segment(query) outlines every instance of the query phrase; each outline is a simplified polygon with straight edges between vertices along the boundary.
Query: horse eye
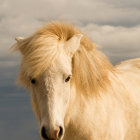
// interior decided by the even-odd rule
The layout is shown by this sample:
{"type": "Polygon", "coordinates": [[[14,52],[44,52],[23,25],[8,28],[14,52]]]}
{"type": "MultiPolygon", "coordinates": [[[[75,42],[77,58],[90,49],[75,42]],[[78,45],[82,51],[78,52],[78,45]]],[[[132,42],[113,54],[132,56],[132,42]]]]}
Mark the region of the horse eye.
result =
{"type": "Polygon", "coordinates": [[[65,80],[65,82],[68,82],[70,80],[71,76],[70,74],[65,80]]]}
{"type": "Polygon", "coordinates": [[[31,78],[30,79],[31,83],[34,84],[36,83],[36,80],[31,78]]]}
{"type": "Polygon", "coordinates": [[[32,84],[35,84],[36,82],[35,78],[34,80],[33,78],[31,81],[32,84]]]}

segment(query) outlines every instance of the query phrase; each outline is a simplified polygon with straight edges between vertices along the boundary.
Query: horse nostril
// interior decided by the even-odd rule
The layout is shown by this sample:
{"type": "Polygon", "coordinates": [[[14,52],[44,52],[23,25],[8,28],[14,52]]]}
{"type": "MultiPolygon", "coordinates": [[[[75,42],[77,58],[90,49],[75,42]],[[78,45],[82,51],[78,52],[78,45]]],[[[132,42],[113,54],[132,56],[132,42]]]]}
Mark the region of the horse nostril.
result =
{"type": "Polygon", "coordinates": [[[48,140],[49,139],[47,135],[45,127],[42,127],[41,132],[41,136],[46,140],[48,140]]]}
{"type": "Polygon", "coordinates": [[[58,138],[61,138],[63,135],[63,127],[60,126],[59,129],[58,138]]]}

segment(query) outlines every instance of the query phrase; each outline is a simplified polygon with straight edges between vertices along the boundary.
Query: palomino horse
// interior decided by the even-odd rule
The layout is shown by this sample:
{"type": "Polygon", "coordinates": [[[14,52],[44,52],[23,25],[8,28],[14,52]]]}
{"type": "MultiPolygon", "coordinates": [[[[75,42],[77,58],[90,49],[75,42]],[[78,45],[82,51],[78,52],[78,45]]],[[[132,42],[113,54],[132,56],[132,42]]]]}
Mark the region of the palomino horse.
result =
{"type": "Polygon", "coordinates": [[[77,29],[71,25],[63,23],[56,23],[54,22],[41,28],[31,36],[27,38],[18,37],[16,38],[17,42],[15,48],[21,52],[22,56],[22,60],[18,78],[18,82],[31,91],[31,100],[34,112],[37,117],[39,122],[40,133],[42,140],[140,140],[140,58],[123,62],[116,66],[112,66],[105,56],[101,53],[91,41],[77,29]]]}

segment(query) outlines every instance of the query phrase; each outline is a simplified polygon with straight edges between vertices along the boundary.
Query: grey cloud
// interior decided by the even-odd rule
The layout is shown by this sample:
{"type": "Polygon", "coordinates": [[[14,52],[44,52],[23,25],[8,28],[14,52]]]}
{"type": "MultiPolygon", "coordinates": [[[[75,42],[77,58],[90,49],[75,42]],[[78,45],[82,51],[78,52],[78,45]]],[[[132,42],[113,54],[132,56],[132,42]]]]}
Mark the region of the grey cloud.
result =
{"type": "Polygon", "coordinates": [[[99,25],[106,25],[123,26],[127,26],[132,27],[138,25],[140,22],[140,9],[137,9],[132,6],[132,7],[128,6],[131,4],[135,5],[139,5],[140,2],[135,0],[134,2],[131,0],[126,1],[126,0],[123,1],[119,0],[117,2],[114,0],[113,1],[109,0],[105,1],[103,0],[97,1],[99,0],[85,0],[87,1],[81,0],[76,0],[78,1],[73,0],[69,1],[65,0],[49,0],[43,1],[45,0],[36,1],[32,2],[32,0],[28,1],[28,0],[21,1],[17,0],[1,0],[1,6],[0,11],[1,15],[0,26],[1,37],[0,40],[1,44],[0,51],[7,51],[7,48],[11,46],[9,45],[15,42],[13,40],[16,35],[21,35],[26,36],[33,32],[34,30],[42,24],[52,20],[64,20],[69,21],[78,25],[82,25],[86,26],[87,24],[92,23],[99,25]]]}
{"type": "MultiPolygon", "coordinates": [[[[126,0],[124,4],[120,0],[116,2],[108,0],[109,1],[99,0],[101,1],[95,0],[88,0],[84,1],[76,0],[78,1],[70,0],[72,1],[63,0],[59,0],[53,1],[50,0],[44,1],[45,0],[35,1],[34,2],[25,0],[23,1],[14,0],[11,2],[7,0],[2,3],[8,3],[6,4],[2,4],[2,13],[4,10],[8,12],[5,12],[6,16],[13,16],[13,18],[20,15],[21,19],[23,16],[25,24],[26,22],[26,18],[30,21],[33,19],[43,19],[44,21],[60,19],[65,20],[74,21],[76,20],[85,23],[90,22],[94,22],[98,24],[118,24],[120,25],[123,21],[123,25],[127,25],[130,21],[132,26],[137,24],[140,20],[140,10],[132,7],[128,7],[130,6],[126,0]],[[23,6],[26,5],[26,8],[23,6]],[[119,5],[123,5],[122,7],[119,5]],[[10,12],[11,10],[12,8],[12,12],[10,12]],[[8,6],[3,6],[6,5],[8,6]],[[130,19],[131,16],[131,21],[130,19]]],[[[139,2],[135,3],[138,4],[139,4],[139,2]]],[[[131,3],[133,3],[132,0],[131,3]]]]}
{"type": "Polygon", "coordinates": [[[138,0],[132,0],[134,1],[130,0],[108,0],[106,1],[112,4],[116,7],[122,8],[126,8],[129,9],[127,8],[134,9],[140,9],[140,1],[138,0]]]}

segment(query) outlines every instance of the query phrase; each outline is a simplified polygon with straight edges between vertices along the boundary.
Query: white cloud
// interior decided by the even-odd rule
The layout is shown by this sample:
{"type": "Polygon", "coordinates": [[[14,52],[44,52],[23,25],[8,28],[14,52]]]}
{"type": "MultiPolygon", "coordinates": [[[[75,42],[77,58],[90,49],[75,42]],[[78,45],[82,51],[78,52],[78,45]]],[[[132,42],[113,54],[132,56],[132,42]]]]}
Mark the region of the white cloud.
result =
{"type": "Polygon", "coordinates": [[[65,20],[74,23],[78,26],[80,26],[85,29],[84,32],[87,32],[88,36],[92,36],[93,39],[106,48],[111,50],[111,51],[119,49],[123,50],[124,48],[130,50],[130,48],[134,50],[138,51],[138,46],[139,42],[138,40],[139,28],[138,24],[140,24],[140,8],[137,7],[140,3],[138,0],[107,0],[108,1],[100,0],[70,0],[72,1],[64,0],[42,0],[38,1],[28,0],[21,1],[17,0],[1,0],[0,11],[0,55],[5,56],[5,54],[15,41],[14,40],[15,36],[25,36],[25,37],[29,35],[33,32],[40,26],[45,23],[52,20],[65,20]],[[128,46],[133,46],[132,48],[128,46]],[[92,30],[92,32],[89,31],[92,30]]]}
{"type": "Polygon", "coordinates": [[[124,47],[133,48],[135,46],[136,48],[140,48],[140,25],[135,27],[125,27],[117,26],[104,25],[102,26],[94,24],[89,24],[83,28],[83,31],[86,32],[87,35],[92,37],[93,40],[99,44],[108,48],[110,48],[114,46],[117,46],[119,48],[124,47]]]}
{"type": "Polygon", "coordinates": [[[106,25],[102,26],[94,24],[88,24],[87,26],[82,28],[82,29],[86,34],[88,36],[96,43],[103,47],[103,49],[112,60],[113,58],[112,62],[116,62],[117,61],[113,59],[121,60],[130,58],[139,57],[140,55],[140,25],[135,27],[125,27],[117,26],[119,27],[106,25]]]}

